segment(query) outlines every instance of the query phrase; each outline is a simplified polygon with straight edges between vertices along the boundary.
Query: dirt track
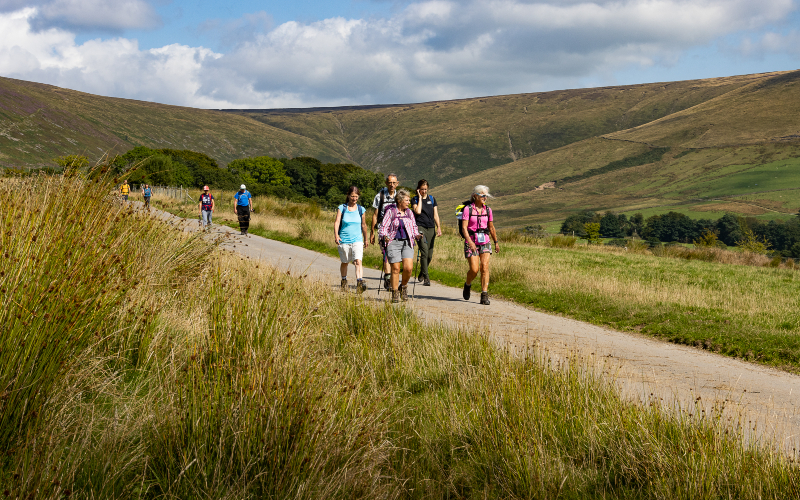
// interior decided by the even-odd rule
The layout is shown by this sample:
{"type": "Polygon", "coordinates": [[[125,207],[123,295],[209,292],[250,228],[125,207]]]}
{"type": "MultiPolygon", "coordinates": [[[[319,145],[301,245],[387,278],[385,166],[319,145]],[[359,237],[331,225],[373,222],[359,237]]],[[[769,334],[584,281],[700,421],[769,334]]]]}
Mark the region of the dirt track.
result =
{"type": "MultiPolygon", "coordinates": [[[[543,313],[494,297],[490,306],[480,306],[475,292],[469,302],[462,300],[461,290],[433,283],[429,288],[417,284],[415,298],[405,304],[426,320],[483,330],[514,350],[534,346],[547,352],[554,363],[579,358],[601,370],[616,383],[626,396],[646,401],[651,397],[660,398],[673,407],[677,405],[694,413],[724,403],[726,416],[740,419],[748,435],[757,439],[772,440],[789,452],[800,447],[800,376],[691,348],[659,341],[639,335],[615,331],[566,318],[543,313]]],[[[222,246],[250,258],[264,261],[294,274],[307,275],[331,284],[332,289],[339,289],[339,259],[298,247],[256,236],[240,237],[238,231],[215,225],[213,233],[230,235],[222,246]]],[[[368,300],[386,300],[390,294],[377,291],[381,273],[373,269],[364,269],[369,289],[363,296],[368,300]]],[[[351,294],[355,283],[354,270],[350,267],[351,294]]],[[[196,229],[196,220],[186,225],[196,229]]]]}

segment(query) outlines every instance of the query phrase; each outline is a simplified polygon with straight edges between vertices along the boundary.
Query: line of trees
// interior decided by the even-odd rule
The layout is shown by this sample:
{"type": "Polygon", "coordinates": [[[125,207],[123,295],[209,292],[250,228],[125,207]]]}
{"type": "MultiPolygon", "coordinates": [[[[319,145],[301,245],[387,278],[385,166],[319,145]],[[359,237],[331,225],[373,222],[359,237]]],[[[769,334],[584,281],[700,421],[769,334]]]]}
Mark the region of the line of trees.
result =
{"type": "Polygon", "coordinates": [[[684,214],[676,212],[652,216],[645,219],[640,212],[628,218],[625,214],[615,214],[611,212],[599,213],[587,211],[582,213],[570,215],[561,225],[561,234],[572,234],[585,238],[589,236],[586,229],[586,224],[599,224],[599,235],[604,238],[614,238],[639,237],[653,244],[676,242],[687,243],[699,241],[710,234],[715,234],[719,246],[736,246],[748,241],[760,241],[774,254],[784,257],[800,258],[800,211],[795,218],[788,221],[765,221],[750,217],[743,217],[729,213],[716,220],[708,219],[693,219],[684,214]]]}
{"type": "Polygon", "coordinates": [[[255,195],[271,195],[298,201],[314,201],[325,206],[335,205],[343,202],[346,191],[351,185],[357,185],[362,192],[362,201],[370,200],[383,185],[383,175],[366,170],[357,165],[324,163],[314,157],[276,158],[264,156],[236,159],[223,168],[212,158],[205,154],[188,150],[152,149],[139,146],[114,159],[114,167],[121,173],[136,167],[129,177],[129,181],[137,184],[146,183],[154,185],[178,185],[200,187],[207,185],[217,190],[237,190],[242,183],[255,195]]]}

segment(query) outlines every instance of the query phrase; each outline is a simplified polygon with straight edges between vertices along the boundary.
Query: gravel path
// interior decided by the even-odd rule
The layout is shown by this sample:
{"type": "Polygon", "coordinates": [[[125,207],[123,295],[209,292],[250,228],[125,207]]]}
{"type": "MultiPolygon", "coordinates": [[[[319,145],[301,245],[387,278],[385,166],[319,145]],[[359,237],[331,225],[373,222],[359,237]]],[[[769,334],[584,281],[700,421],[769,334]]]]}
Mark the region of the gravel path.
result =
{"type": "MultiPolygon", "coordinates": [[[[494,297],[490,306],[478,305],[479,295],[474,293],[470,301],[464,301],[459,289],[433,283],[429,288],[417,283],[415,297],[405,304],[425,320],[482,330],[513,350],[535,347],[546,353],[553,363],[578,362],[589,363],[616,383],[624,395],[647,402],[652,398],[662,398],[666,404],[694,413],[724,405],[725,418],[740,422],[750,438],[773,441],[790,453],[800,445],[800,376],[726,357],[689,347],[664,342],[639,335],[621,332],[538,311],[494,297]]],[[[215,226],[214,233],[227,236],[223,247],[252,259],[257,259],[299,275],[307,275],[331,284],[333,290],[339,289],[339,260],[313,251],[253,235],[242,237],[238,232],[223,226],[215,226]]],[[[391,296],[385,292],[377,293],[381,275],[376,269],[364,269],[369,289],[364,295],[365,300],[385,300],[391,296]]],[[[354,294],[355,276],[350,265],[350,292],[354,294]]],[[[408,287],[411,296],[413,277],[408,287]]]]}

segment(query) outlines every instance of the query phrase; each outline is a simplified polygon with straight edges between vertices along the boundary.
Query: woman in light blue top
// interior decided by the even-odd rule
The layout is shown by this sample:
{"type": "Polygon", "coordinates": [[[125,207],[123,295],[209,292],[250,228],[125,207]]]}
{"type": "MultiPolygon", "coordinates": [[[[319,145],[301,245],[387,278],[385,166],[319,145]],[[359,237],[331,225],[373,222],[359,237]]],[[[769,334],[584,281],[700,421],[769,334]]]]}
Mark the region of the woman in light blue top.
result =
{"type": "Polygon", "coordinates": [[[341,205],[337,208],[336,217],[334,223],[335,241],[338,247],[341,262],[340,269],[342,278],[341,283],[342,291],[347,289],[347,267],[349,262],[353,262],[357,280],[356,292],[361,293],[367,288],[363,278],[363,269],[362,262],[364,249],[367,245],[367,226],[365,220],[365,208],[357,204],[360,194],[359,189],[355,186],[351,186],[348,190],[346,203],[341,205]]]}

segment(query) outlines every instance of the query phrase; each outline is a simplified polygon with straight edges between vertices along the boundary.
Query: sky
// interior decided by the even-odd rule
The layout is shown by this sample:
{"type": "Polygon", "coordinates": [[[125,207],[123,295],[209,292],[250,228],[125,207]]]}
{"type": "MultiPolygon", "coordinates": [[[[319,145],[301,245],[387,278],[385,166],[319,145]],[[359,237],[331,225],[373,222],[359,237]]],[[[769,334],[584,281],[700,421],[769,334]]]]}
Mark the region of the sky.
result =
{"type": "Polygon", "coordinates": [[[351,0],[197,1],[181,0],[0,0],[0,76],[45,83],[95,94],[201,108],[275,108],[407,103],[494,95],[718,77],[800,68],[800,0],[351,0]]]}

